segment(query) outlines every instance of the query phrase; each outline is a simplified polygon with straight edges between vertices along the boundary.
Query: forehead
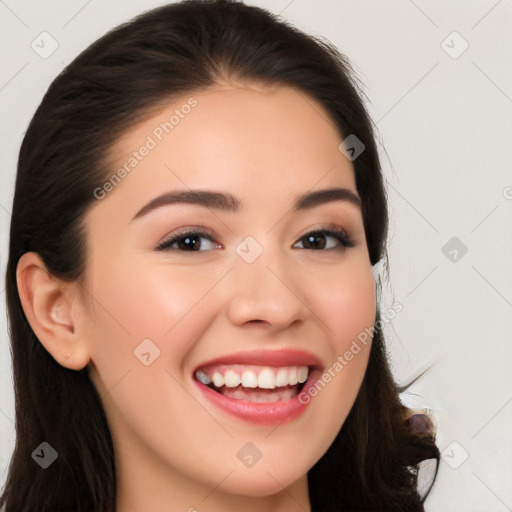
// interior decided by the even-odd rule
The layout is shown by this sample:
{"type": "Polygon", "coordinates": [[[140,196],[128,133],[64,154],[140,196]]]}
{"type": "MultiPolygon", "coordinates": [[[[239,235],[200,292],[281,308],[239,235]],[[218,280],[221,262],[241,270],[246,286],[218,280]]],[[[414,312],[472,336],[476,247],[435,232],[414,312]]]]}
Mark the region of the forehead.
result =
{"type": "Polygon", "coordinates": [[[163,106],[157,114],[126,132],[112,149],[109,167],[112,175],[122,175],[110,189],[98,208],[124,210],[126,215],[135,214],[136,207],[155,196],[172,189],[201,188],[229,190],[236,195],[246,197],[256,204],[273,200],[283,203],[285,192],[294,197],[310,189],[340,186],[356,191],[352,163],[337,149],[342,138],[329,114],[321,104],[303,92],[286,86],[272,85],[245,84],[234,86],[220,86],[184,95],[163,106]]]}

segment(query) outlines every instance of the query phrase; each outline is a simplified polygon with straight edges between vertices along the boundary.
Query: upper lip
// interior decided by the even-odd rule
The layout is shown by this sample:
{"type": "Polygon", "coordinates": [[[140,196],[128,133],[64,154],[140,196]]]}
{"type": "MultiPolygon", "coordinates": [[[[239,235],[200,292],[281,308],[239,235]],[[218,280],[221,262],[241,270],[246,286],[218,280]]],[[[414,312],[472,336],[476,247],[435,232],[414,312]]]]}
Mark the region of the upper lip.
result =
{"type": "Polygon", "coordinates": [[[267,366],[307,366],[316,369],[323,369],[323,364],[319,357],[312,353],[307,351],[290,349],[260,349],[258,350],[244,351],[228,354],[205,362],[196,367],[194,372],[201,368],[214,365],[246,364],[250,365],[267,366]]]}

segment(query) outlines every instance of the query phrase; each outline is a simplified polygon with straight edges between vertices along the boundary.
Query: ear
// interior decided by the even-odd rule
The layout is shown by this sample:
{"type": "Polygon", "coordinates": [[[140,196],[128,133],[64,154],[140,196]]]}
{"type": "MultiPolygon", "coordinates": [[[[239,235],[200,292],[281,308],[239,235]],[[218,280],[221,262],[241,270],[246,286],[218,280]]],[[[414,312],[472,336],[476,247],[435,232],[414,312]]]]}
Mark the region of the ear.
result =
{"type": "Polygon", "coordinates": [[[83,326],[75,320],[84,316],[77,313],[81,305],[79,300],[80,295],[77,291],[77,283],[60,280],[49,273],[41,257],[36,252],[29,252],[22,255],[17,265],[17,285],[22,307],[26,317],[33,331],[41,343],[59,364],[70,369],[79,370],[85,367],[90,359],[87,342],[83,326]]]}

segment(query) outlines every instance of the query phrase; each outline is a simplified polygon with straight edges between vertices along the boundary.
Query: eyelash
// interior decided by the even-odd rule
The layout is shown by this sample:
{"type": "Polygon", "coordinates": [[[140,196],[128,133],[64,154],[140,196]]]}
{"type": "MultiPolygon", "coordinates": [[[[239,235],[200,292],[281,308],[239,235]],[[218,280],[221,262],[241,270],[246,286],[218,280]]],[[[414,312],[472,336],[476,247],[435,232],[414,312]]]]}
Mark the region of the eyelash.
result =
{"type": "MultiPolygon", "coordinates": [[[[332,237],[338,240],[344,248],[349,248],[354,247],[354,243],[346,231],[336,226],[328,225],[311,231],[299,238],[299,241],[304,239],[309,236],[316,235],[325,235],[329,237],[332,237]]],[[[191,230],[184,230],[178,233],[169,239],[162,242],[157,246],[156,250],[160,251],[163,250],[179,250],[177,249],[171,249],[172,245],[188,236],[195,235],[207,239],[212,242],[214,242],[213,237],[207,233],[197,230],[189,229],[191,230]]],[[[329,250],[337,250],[330,247],[330,249],[308,249],[311,250],[318,250],[322,251],[329,250]]],[[[202,251],[180,251],[183,252],[204,252],[202,251]]]]}

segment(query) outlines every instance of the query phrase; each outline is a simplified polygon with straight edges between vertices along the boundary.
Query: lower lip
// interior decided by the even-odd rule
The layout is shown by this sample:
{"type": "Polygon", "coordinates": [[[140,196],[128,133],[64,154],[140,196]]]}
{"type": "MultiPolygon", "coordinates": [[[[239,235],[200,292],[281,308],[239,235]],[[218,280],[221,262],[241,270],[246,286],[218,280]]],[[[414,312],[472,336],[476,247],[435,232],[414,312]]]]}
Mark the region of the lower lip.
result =
{"type": "Polygon", "coordinates": [[[300,417],[305,411],[310,402],[304,404],[299,401],[299,396],[308,392],[309,388],[313,386],[321,373],[315,369],[310,375],[301,392],[290,399],[276,402],[255,402],[244,400],[229,398],[215,391],[194,379],[195,383],[208,399],[215,405],[224,411],[239,418],[256,424],[265,425],[278,425],[288,423],[300,417]]]}

